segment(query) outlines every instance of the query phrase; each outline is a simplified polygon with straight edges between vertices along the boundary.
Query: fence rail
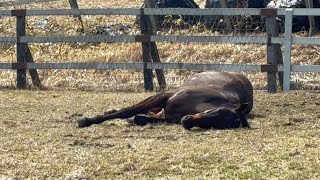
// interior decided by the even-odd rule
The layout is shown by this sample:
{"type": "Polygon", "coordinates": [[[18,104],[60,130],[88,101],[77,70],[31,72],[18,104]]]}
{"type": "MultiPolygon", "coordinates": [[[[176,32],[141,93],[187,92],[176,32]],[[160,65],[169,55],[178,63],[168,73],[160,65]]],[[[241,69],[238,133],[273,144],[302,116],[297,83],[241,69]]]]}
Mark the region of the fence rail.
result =
{"type": "MultiPolygon", "coordinates": [[[[284,42],[284,38],[275,37],[271,37],[271,40],[267,37],[253,37],[231,36],[190,36],[192,35],[186,36],[182,35],[178,36],[170,35],[166,36],[156,35],[135,35],[113,36],[106,36],[100,35],[94,36],[51,36],[47,37],[45,36],[41,37],[27,36],[20,36],[19,43],[48,43],[46,42],[55,43],[66,43],[79,42],[83,43],[106,42],[125,42],[129,43],[138,42],[194,42],[221,43],[244,44],[265,44],[270,43],[269,40],[273,44],[280,44],[284,42]]],[[[0,37],[0,42],[5,43],[16,43],[18,42],[16,37],[0,37]]],[[[317,38],[309,42],[316,43],[317,40],[320,40],[320,38],[317,38]]]]}
{"type": "MultiPolygon", "coordinates": [[[[181,35],[177,36],[171,35],[167,35],[163,36],[159,35],[150,35],[152,36],[144,35],[134,35],[112,36],[106,36],[100,35],[92,36],[45,36],[41,37],[27,36],[20,36],[19,41],[18,42],[16,37],[0,37],[0,42],[5,44],[26,43],[73,43],[78,42],[82,43],[117,42],[126,42],[128,43],[141,42],[196,42],[224,43],[237,44],[265,44],[269,43],[276,44],[283,44],[285,39],[281,37],[270,37],[270,39],[267,37],[255,37],[233,36],[190,36],[181,35]]],[[[320,45],[320,38],[316,37],[292,37],[292,45],[320,45]]]]}
{"type": "MultiPolygon", "coordinates": [[[[158,9],[152,8],[105,8],[103,9],[57,9],[35,10],[23,10],[26,16],[44,16],[49,15],[53,16],[72,15],[134,15],[134,16],[143,14],[146,15],[181,15],[204,16],[213,16],[215,15],[226,16],[256,15],[260,16],[264,14],[264,11],[267,11],[271,9],[244,8],[216,8],[212,9],[208,8],[204,9],[177,8],[162,8],[158,9]]],[[[292,12],[294,16],[320,16],[320,8],[294,8],[292,12]]],[[[1,10],[0,13],[1,16],[15,16],[15,14],[21,10],[1,10]]],[[[280,8],[278,9],[272,9],[277,15],[286,15],[286,10],[290,9],[292,8],[280,8]]]]}
{"type": "Polygon", "coordinates": [[[23,5],[28,4],[41,3],[55,1],[59,1],[57,0],[18,0],[14,1],[8,1],[0,2],[0,7],[10,6],[17,5],[23,5]]]}
{"type": "MultiPolygon", "coordinates": [[[[62,63],[26,63],[22,65],[18,63],[0,63],[0,69],[10,69],[14,70],[19,69],[83,69],[109,70],[112,69],[135,70],[152,69],[161,69],[170,70],[174,69],[195,70],[222,70],[237,71],[260,72],[264,72],[273,71],[282,72],[284,68],[283,65],[267,65],[245,64],[211,64],[189,63],[160,63],[152,62],[154,63],[132,62],[113,63],[97,62],[66,62],[62,63]]],[[[291,72],[315,72],[320,73],[320,65],[291,65],[291,72]]]]}
{"type": "MultiPolygon", "coordinates": [[[[214,9],[164,8],[160,9],[148,8],[138,8],[134,9],[124,8],[121,9],[65,9],[43,10],[0,10],[0,16],[16,16],[18,21],[24,22],[22,18],[26,16],[67,15],[72,15],[76,16],[83,15],[138,15],[143,16],[166,15],[183,15],[202,16],[221,15],[225,16],[242,15],[262,15],[268,17],[274,17],[278,15],[285,16],[285,37],[260,36],[256,37],[242,36],[213,36],[155,35],[149,34],[117,36],[28,36],[24,34],[18,33],[20,27],[17,27],[17,35],[14,37],[0,37],[0,43],[18,44],[17,45],[32,43],[66,43],[79,42],[83,43],[106,42],[128,42],[126,43],[139,42],[146,43],[153,42],[199,42],[244,44],[284,45],[284,51],[283,56],[284,61],[283,65],[271,63],[264,65],[240,64],[202,64],[180,63],[143,62],[139,63],[72,63],[38,63],[21,61],[24,52],[17,52],[17,63],[0,63],[0,69],[9,69],[24,70],[28,69],[32,70],[41,69],[134,69],[139,70],[162,69],[188,69],[211,70],[248,71],[266,72],[270,73],[283,72],[283,91],[290,91],[290,76],[291,72],[320,72],[320,65],[291,65],[291,48],[293,44],[301,44],[320,45],[320,38],[310,37],[292,37],[292,24],[293,16],[297,15],[314,16],[320,16],[320,9],[254,9],[250,8],[242,9],[228,8],[214,9]]],[[[269,50],[268,52],[275,53],[269,50]]]]}
{"type": "Polygon", "coordinates": [[[0,63],[0,69],[97,69],[101,70],[112,69],[137,70],[150,69],[165,69],[169,70],[169,69],[202,70],[231,70],[238,71],[267,72],[271,69],[276,72],[277,71],[283,71],[283,65],[265,65],[243,64],[211,64],[189,63],[154,63],[156,62],[150,63],[137,62],[131,63],[127,62],[123,63],[114,63],[92,62],[91,63],[81,62],[77,63],[73,62],[67,63],[26,63],[22,65],[18,63],[0,63]]]}

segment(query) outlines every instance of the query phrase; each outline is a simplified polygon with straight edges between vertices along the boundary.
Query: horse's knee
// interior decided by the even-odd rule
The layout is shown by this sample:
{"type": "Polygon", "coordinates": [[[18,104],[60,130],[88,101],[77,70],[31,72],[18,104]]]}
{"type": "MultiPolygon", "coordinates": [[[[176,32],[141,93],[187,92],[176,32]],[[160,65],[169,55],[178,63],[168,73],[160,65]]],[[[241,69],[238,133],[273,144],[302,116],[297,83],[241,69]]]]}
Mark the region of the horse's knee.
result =
{"type": "Polygon", "coordinates": [[[162,107],[155,107],[157,108],[153,108],[149,110],[149,114],[151,112],[155,114],[161,113],[163,109],[162,107]]]}

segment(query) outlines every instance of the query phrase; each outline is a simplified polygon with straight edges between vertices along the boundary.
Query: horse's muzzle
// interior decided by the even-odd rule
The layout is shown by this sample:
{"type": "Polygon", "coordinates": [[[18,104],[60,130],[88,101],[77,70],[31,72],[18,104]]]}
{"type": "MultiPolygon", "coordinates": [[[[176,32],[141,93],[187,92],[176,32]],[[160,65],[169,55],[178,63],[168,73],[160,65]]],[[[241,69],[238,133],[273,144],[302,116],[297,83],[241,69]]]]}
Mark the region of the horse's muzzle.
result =
{"type": "Polygon", "coordinates": [[[195,127],[196,124],[194,120],[193,121],[193,116],[191,115],[186,115],[188,116],[184,116],[181,120],[181,124],[185,129],[189,130],[194,127],[195,127]]]}

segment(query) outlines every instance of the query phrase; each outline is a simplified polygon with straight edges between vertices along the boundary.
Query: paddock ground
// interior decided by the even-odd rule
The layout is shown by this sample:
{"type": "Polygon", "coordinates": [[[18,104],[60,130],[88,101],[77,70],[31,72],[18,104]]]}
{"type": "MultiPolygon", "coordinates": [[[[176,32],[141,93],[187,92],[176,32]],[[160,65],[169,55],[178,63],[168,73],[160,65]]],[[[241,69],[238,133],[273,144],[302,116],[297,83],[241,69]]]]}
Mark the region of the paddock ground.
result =
{"type": "Polygon", "coordinates": [[[297,92],[272,94],[261,92],[255,92],[255,103],[253,112],[249,121],[253,128],[249,130],[244,129],[232,130],[197,130],[187,131],[178,125],[159,124],[142,127],[132,126],[125,121],[118,120],[82,129],[76,128],[76,120],[81,116],[92,116],[110,108],[119,108],[132,105],[153,93],[119,93],[84,91],[42,91],[0,90],[0,112],[1,116],[0,125],[0,179],[48,179],[52,178],[71,179],[249,179],[320,179],[320,93],[297,92]]]}

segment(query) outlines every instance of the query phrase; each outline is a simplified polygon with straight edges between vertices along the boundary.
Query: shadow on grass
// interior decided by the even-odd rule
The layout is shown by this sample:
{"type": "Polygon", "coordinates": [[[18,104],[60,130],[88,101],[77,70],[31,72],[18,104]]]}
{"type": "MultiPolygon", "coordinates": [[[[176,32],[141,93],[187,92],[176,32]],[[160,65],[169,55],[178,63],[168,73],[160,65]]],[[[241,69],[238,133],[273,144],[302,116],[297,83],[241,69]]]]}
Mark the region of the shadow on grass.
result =
{"type": "Polygon", "coordinates": [[[265,114],[261,114],[251,113],[246,117],[251,120],[255,118],[265,118],[268,116],[265,114]]]}

